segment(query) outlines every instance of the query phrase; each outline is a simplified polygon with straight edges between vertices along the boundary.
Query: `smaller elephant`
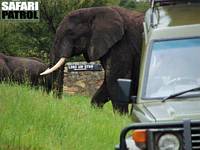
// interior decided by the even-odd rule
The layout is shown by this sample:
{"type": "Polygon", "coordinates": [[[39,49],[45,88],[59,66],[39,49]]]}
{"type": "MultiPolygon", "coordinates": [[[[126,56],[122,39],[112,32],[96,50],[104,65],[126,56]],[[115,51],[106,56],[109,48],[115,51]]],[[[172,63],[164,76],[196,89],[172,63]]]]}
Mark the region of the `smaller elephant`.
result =
{"type": "Polygon", "coordinates": [[[9,69],[6,64],[5,60],[0,58],[0,82],[4,81],[9,80],[9,78],[11,74],[9,69]]]}
{"type": "Polygon", "coordinates": [[[37,86],[43,87],[44,90],[48,92],[50,92],[51,88],[51,85],[49,81],[50,81],[48,76],[44,77],[40,76],[40,73],[49,67],[41,61],[43,60],[33,58],[29,58],[19,57],[8,56],[2,53],[0,53],[0,81],[3,81],[16,82],[20,84],[24,83],[28,83],[33,87],[39,87],[37,86]]]}

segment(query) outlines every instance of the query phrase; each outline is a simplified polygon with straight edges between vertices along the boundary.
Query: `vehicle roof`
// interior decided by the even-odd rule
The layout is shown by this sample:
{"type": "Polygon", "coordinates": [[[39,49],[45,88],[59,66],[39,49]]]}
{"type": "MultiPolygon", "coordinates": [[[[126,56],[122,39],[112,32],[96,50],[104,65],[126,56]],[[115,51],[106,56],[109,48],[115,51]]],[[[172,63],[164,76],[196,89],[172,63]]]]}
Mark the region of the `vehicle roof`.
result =
{"type": "Polygon", "coordinates": [[[200,25],[189,25],[187,26],[179,26],[167,28],[160,28],[153,30],[154,31],[149,34],[149,41],[156,40],[161,40],[172,39],[189,38],[200,37],[200,25]]]}
{"type": "Polygon", "coordinates": [[[188,3],[189,4],[181,4],[175,5],[163,6],[156,8],[159,10],[157,10],[159,14],[158,18],[157,27],[160,28],[158,27],[176,26],[189,25],[196,24],[200,24],[200,3],[196,4],[192,4],[188,3]]]}
{"type": "Polygon", "coordinates": [[[144,26],[145,30],[145,43],[147,43],[154,39],[169,39],[174,38],[195,37],[199,37],[200,35],[200,17],[198,16],[200,13],[200,3],[186,3],[184,4],[169,5],[161,6],[157,6],[153,8],[150,8],[146,13],[145,18],[145,22],[144,26]]]}

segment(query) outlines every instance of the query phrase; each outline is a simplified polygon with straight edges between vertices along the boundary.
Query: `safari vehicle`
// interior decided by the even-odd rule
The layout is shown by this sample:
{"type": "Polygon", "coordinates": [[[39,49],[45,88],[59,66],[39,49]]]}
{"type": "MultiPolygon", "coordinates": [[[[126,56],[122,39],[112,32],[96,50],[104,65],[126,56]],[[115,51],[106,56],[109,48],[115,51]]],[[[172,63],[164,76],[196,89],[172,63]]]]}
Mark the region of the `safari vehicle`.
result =
{"type": "MultiPolygon", "coordinates": [[[[156,150],[200,150],[200,0],[153,0],[151,3],[151,8],[146,12],[144,24],[144,41],[143,52],[141,62],[139,87],[137,97],[131,97],[133,105],[131,113],[134,123],[123,129],[120,136],[120,144],[115,148],[121,150],[135,150],[139,149],[156,150]]],[[[118,81],[121,88],[121,96],[127,103],[130,99],[129,94],[131,82],[130,80],[119,79],[118,81]]]]}

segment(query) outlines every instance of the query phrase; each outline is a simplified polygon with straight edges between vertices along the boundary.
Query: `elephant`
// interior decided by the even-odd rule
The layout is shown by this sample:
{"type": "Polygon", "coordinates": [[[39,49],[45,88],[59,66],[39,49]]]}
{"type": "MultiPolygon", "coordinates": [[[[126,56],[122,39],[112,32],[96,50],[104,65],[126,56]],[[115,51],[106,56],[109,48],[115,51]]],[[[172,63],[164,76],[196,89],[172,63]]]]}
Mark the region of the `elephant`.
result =
{"type": "Polygon", "coordinates": [[[2,53],[0,53],[0,81],[3,82],[1,81],[8,82],[6,81],[12,82],[16,82],[20,84],[25,83],[31,83],[29,84],[33,87],[37,87],[41,86],[45,91],[49,93],[51,90],[51,83],[49,77],[49,76],[44,77],[40,76],[40,73],[47,69],[49,67],[45,64],[41,62],[43,61],[37,58],[29,58],[19,57],[9,56],[2,53]]]}
{"type": "Polygon", "coordinates": [[[137,93],[141,52],[142,45],[143,27],[144,13],[135,11],[128,10],[124,8],[112,6],[114,7],[101,7],[85,8],[73,11],[66,15],[57,28],[52,49],[50,53],[50,64],[51,68],[49,68],[44,72],[41,75],[51,74],[54,91],[58,97],[62,97],[63,87],[64,65],[67,58],[82,54],[87,62],[99,60],[105,71],[104,79],[103,83],[93,96],[91,102],[92,106],[96,106],[102,108],[105,103],[111,100],[114,111],[118,111],[121,113],[128,113],[128,104],[122,103],[118,94],[119,88],[117,82],[117,78],[123,78],[132,79],[133,83],[134,83],[132,87],[133,95],[137,93]]]}
{"type": "MultiPolygon", "coordinates": [[[[9,78],[11,74],[9,69],[6,64],[5,60],[0,58],[0,82],[4,81],[9,80],[9,78]]],[[[1,57],[1,53],[0,55],[1,57]]]]}

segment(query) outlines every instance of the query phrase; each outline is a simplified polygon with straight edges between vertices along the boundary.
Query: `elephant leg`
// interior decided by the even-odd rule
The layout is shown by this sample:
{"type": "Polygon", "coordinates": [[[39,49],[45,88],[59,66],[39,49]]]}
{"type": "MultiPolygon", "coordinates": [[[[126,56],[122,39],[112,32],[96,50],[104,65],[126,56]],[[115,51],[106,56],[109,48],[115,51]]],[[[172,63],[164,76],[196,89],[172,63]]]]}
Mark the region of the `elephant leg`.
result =
{"type": "MultiPolygon", "coordinates": [[[[5,81],[10,81],[11,75],[11,73],[8,67],[4,64],[3,65],[3,66],[0,66],[0,82],[5,81]]],[[[1,65],[1,62],[0,64],[1,65]]]]}
{"type": "Polygon", "coordinates": [[[109,97],[106,86],[105,81],[104,81],[100,88],[97,90],[91,101],[91,105],[94,106],[101,108],[103,107],[103,105],[109,101],[109,97]]]}
{"type": "Polygon", "coordinates": [[[110,51],[110,53],[106,58],[105,63],[105,70],[106,74],[105,78],[106,82],[106,87],[108,90],[109,95],[111,102],[112,100],[113,109],[114,111],[118,111],[123,114],[126,113],[128,113],[128,103],[123,103],[123,99],[122,101],[119,97],[119,92],[120,90],[117,81],[117,79],[122,78],[128,79],[132,79],[133,81],[133,86],[131,92],[131,94],[133,94],[137,93],[138,71],[139,71],[138,68],[139,64],[136,62],[136,58],[133,59],[133,57],[128,50],[129,49],[122,49],[124,48],[120,46],[122,45],[116,45],[115,49],[110,51]]]}
{"type": "Polygon", "coordinates": [[[30,81],[31,83],[31,87],[35,87],[33,88],[38,89],[39,87],[38,88],[39,83],[38,78],[40,78],[36,75],[31,75],[30,81]]]}
{"type": "Polygon", "coordinates": [[[124,114],[128,113],[128,105],[127,103],[123,103],[122,100],[119,99],[119,89],[117,81],[118,78],[122,78],[121,77],[117,77],[116,75],[116,78],[112,78],[108,77],[107,80],[107,88],[110,90],[108,90],[110,98],[112,102],[113,110],[114,112],[118,112],[122,114],[124,114]]]}
{"type": "Polygon", "coordinates": [[[128,109],[128,104],[123,104],[112,102],[113,110],[115,112],[119,112],[121,114],[128,114],[129,110],[128,109]]]}

